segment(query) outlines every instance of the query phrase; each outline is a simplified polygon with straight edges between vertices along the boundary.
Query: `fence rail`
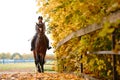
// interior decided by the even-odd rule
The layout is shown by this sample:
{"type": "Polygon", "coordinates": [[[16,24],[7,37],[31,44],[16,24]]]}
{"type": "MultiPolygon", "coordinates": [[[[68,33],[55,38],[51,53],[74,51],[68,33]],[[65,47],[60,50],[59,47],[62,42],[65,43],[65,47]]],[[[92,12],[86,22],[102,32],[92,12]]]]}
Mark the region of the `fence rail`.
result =
{"type": "Polygon", "coordinates": [[[120,51],[116,52],[110,51],[102,51],[90,52],[88,50],[87,54],[111,54],[120,55],[120,51]]]}
{"type": "MultiPolygon", "coordinates": [[[[96,23],[93,24],[81,29],[71,33],[69,35],[59,42],[58,43],[56,47],[56,50],[62,45],[67,42],[71,39],[75,37],[79,37],[87,34],[93,32],[97,30],[102,29],[103,24],[105,24],[105,22],[115,23],[117,20],[120,20],[120,10],[119,10],[115,12],[106,17],[104,17],[102,21],[100,21],[102,22],[98,24],[96,23]]],[[[117,64],[116,60],[116,56],[119,55],[120,55],[120,51],[116,52],[110,51],[98,51],[94,52],[88,52],[89,55],[89,53],[92,54],[112,54],[113,68],[113,80],[118,80],[118,74],[116,70],[116,62],[117,64]]],[[[116,49],[115,48],[115,39],[116,33],[115,32],[117,28],[116,28],[112,34],[112,50],[116,49]]],[[[81,68],[81,73],[83,73],[83,66],[82,62],[80,66],[81,68]]],[[[82,54],[81,57],[82,58],[83,58],[82,54]]],[[[86,76],[84,75],[83,75],[84,77],[86,76]]]]}
{"type": "Polygon", "coordinates": [[[34,62],[34,60],[32,59],[26,60],[22,59],[18,60],[12,59],[0,59],[0,64],[4,64],[13,63],[21,63],[30,62],[34,62]]]}
{"type": "MultiPolygon", "coordinates": [[[[12,59],[0,59],[0,64],[4,64],[17,63],[29,63],[27,62],[31,63],[34,62],[34,59],[18,59],[20,60],[12,59]]],[[[56,60],[46,60],[46,63],[44,64],[49,65],[54,65],[54,61],[56,60]],[[52,63],[51,64],[51,62],[52,62],[52,63]]]]}
{"type": "Polygon", "coordinates": [[[75,37],[79,37],[92,32],[97,30],[101,29],[104,23],[108,21],[108,22],[113,23],[117,21],[118,20],[120,20],[120,10],[116,11],[118,12],[113,13],[108,16],[103,18],[103,21],[102,19],[101,23],[98,24],[96,23],[93,24],[81,29],[71,33],[66,37],[60,41],[58,43],[56,47],[56,50],[62,45],[67,42],[71,39],[75,37]]]}

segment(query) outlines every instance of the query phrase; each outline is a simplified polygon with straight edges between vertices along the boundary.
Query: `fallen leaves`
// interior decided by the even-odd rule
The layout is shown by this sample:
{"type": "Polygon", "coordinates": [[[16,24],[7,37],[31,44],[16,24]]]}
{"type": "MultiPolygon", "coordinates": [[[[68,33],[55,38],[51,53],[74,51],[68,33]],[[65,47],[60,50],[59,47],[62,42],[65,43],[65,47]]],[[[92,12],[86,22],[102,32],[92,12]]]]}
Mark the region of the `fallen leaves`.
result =
{"type": "Polygon", "coordinates": [[[12,73],[14,74],[9,73],[11,74],[7,73],[9,74],[5,73],[0,75],[0,80],[85,80],[81,78],[80,78],[77,76],[72,74],[58,73],[12,73]]]}

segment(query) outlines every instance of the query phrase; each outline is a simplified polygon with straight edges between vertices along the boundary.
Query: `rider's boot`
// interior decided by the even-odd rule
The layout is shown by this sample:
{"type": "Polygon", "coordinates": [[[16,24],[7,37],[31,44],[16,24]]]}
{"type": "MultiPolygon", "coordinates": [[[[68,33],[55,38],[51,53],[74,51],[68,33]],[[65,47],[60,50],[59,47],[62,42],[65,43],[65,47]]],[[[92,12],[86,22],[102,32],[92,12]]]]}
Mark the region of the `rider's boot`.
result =
{"type": "Polygon", "coordinates": [[[48,46],[48,50],[52,48],[51,46],[48,46]]]}

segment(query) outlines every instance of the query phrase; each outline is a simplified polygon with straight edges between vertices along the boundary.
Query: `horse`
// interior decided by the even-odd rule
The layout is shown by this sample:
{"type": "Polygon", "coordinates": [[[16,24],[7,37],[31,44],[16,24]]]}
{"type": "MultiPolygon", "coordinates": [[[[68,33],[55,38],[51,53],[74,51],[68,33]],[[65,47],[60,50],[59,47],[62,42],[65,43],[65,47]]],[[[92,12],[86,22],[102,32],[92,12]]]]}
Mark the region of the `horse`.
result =
{"type": "Polygon", "coordinates": [[[35,66],[36,64],[37,71],[41,73],[42,72],[43,74],[44,70],[45,59],[47,48],[46,36],[43,30],[43,26],[38,25],[38,32],[37,37],[35,43],[35,49],[33,51],[35,62],[35,66]]]}

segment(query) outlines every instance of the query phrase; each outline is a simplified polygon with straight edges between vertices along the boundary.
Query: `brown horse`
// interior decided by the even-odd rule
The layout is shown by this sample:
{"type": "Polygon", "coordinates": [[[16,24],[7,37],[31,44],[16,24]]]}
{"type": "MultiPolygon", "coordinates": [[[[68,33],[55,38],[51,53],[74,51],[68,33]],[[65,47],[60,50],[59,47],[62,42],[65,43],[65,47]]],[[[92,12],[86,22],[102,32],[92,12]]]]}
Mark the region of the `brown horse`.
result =
{"type": "Polygon", "coordinates": [[[38,31],[37,38],[35,42],[35,49],[33,50],[35,62],[36,67],[38,72],[44,72],[44,69],[45,57],[47,49],[47,46],[46,37],[43,30],[43,26],[38,25],[39,29],[38,27],[39,30],[38,31]]]}

